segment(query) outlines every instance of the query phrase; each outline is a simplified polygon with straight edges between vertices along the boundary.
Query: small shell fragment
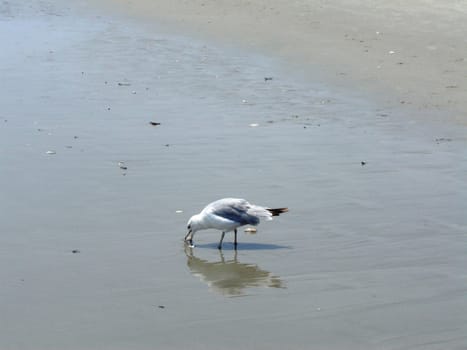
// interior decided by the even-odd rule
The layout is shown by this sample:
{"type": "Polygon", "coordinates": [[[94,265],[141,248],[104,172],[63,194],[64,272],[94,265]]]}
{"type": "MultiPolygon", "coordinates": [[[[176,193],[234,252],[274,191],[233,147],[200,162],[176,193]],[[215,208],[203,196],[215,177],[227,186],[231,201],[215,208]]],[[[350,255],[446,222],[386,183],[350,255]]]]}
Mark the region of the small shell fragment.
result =
{"type": "Polygon", "coordinates": [[[52,150],[50,150],[46,152],[46,154],[51,155],[56,154],[56,151],[52,150]]]}
{"type": "Polygon", "coordinates": [[[118,164],[119,168],[123,170],[127,170],[128,169],[127,166],[126,167],[124,161],[119,161],[118,164]]]}
{"type": "Polygon", "coordinates": [[[256,127],[260,125],[257,123],[252,123],[248,125],[251,127],[256,127]]]}
{"type": "Polygon", "coordinates": [[[246,233],[255,234],[257,231],[257,229],[252,227],[249,227],[245,228],[244,232],[246,233]]]}
{"type": "Polygon", "coordinates": [[[179,213],[183,213],[183,210],[177,210],[174,212],[179,213]]]}

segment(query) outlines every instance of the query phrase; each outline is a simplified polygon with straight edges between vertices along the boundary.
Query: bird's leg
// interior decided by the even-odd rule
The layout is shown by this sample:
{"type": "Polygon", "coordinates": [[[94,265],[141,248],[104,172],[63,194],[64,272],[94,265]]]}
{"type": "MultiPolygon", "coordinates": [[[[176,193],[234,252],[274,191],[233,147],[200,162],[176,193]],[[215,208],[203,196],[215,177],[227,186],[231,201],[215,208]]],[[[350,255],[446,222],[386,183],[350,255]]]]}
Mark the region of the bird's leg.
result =
{"type": "Polygon", "coordinates": [[[225,232],[222,232],[221,238],[219,243],[218,248],[220,251],[222,248],[222,244],[225,234],[225,232]]]}
{"type": "Polygon", "coordinates": [[[237,229],[234,229],[234,248],[237,249],[237,229]]]}

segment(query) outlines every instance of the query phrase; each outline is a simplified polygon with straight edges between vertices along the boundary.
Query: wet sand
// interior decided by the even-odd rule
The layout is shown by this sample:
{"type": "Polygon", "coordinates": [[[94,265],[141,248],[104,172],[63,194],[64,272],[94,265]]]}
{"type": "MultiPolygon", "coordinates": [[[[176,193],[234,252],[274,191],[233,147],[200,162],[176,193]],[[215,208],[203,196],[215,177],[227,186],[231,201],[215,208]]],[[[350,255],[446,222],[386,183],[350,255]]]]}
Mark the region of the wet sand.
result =
{"type": "Polygon", "coordinates": [[[11,349],[220,349],[413,349],[462,349],[466,343],[466,233],[467,174],[465,128],[412,114],[414,105],[378,103],[392,94],[380,94],[380,86],[367,96],[320,76],[316,81],[303,76],[301,68],[284,65],[284,59],[194,35],[182,35],[167,23],[148,23],[95,7],[72,5],[50,0],[25,4],[3,3],[0,8],[1,75],[0,114],[1,199],[0,204],[0,348],[11,349]],[[239,250],[235,252],[227,235],[223,252],[216,250],[219,232],[198,232],[195,249],[189,249],[182,243],[188,218],[214,199],[229,196],[245,197],[253,202],[273,207],[288,206],[291,211],[271,222],[261,224],[256,235],[239,234],[239,250]]]}
{"type": "Polygon", "coordinates": [[[444,1],[440,3],[432,0],[398,1],[373,1],[355,0],[349,1],[333,0],[329,1],[311,0],[304,1],[262,0],[236,2],[200,0],[189,1],[179,0],[168,1],[162,0],[98,0],[113,10],[117,9],[132,16],[165,23],[174,30],[210,38],[223,42],[232,42],[249,50],[259,50],[270,55],[281,57],[312,81],[323,80],[336,86],[342,86],[364,97],[378,98],[378,104],[388,107],[402,107],[406,115],[419,116],[422,120],[431,119],[458,123],[465,126],[467,122],[467,103],[465,97],[467,77],[464,73],[467,68],[467,52],[465,37],[467,30],[467,5],[458,1],[444,1]]]}

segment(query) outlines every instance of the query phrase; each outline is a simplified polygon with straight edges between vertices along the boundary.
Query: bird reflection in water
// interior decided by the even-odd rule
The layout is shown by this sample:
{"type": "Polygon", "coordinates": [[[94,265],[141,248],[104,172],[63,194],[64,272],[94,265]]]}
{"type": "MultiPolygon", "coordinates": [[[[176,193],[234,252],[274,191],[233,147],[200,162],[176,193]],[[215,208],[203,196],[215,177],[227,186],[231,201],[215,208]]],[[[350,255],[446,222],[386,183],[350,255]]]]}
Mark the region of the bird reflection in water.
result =
{"type": "Polygon", "coordinates": [[[220,261],[210,261],[198,258],[193,253],[193,249],[185,246],[185,252],[187,256],[187,264],[192,274],[200,278],[203,282],[207,283],[211,290],[226,296],[240,296],[245,295],[245,289],[255,287],[282,288],[286,288],[278,276],[273,276],[270,272],[260,269],[257,265],[238,262],[237,251],[233,252],[233,258],[229,260],[225,259],[222,251],[219,251],[220,261]]]}

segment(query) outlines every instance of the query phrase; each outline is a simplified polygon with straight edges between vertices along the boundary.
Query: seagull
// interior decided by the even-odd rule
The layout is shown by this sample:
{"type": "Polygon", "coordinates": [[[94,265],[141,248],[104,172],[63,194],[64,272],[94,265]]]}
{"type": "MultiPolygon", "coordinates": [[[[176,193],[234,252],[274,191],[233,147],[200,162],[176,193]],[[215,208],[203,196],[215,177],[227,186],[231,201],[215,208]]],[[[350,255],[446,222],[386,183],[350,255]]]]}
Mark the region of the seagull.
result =
{"type": "Polygon", "coordinates": [[[244,199],[230,198],[225,198],[213,202],[209,204],[198,214],[192,216],[187,223],[188,232],[184,239],[193,249],[193,236],[198,231],[208,229],[216,229],[222,232],[220,241],[217,249],[222,250],[222,243],[226,232],[234,231],[234,247],[237,248],[237,228],[244,225],[258,225],[261,219],[272,220],[272,216],[277,216],[288,211],[288,208],[279,208],[273,209],[251,204],[244,199]]]}

